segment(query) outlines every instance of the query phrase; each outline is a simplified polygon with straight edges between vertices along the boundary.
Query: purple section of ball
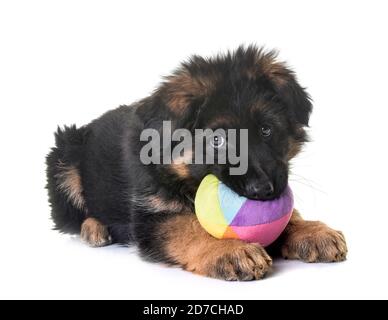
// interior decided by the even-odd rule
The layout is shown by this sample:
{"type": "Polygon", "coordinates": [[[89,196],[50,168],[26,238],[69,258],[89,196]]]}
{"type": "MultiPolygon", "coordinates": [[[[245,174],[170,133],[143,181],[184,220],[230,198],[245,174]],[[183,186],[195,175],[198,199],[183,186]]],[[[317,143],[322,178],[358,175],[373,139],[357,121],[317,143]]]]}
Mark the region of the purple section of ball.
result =
{"type": "Polygon", "coordinates": [[[251,200],[247,200],[240,209],[233,220],[230,225],[233,226],[249,226],[268,223],[277,220],[290,213],[293,208],[293,198],[291,189],[287,185],[287,187],[280,197],[277,199],[269,201],[251,200]]]}

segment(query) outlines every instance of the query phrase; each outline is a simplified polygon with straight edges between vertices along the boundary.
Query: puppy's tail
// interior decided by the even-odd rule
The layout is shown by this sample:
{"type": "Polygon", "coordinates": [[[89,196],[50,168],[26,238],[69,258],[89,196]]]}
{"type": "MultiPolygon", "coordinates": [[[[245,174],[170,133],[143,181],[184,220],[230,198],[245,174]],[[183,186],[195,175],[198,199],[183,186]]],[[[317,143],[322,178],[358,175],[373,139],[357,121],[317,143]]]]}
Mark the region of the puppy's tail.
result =
{"type": "Polygon", "coordinates": [[[55,229],[62,232],[74,234],[79,233],[87,211],[84,194],[80,169],[80,165],[82,161],[87,135],[87,131],[86,127],[78,128],[74,125],[69,127],[66,126],[62,129],[58,127],[55,137],[56,146],[51,151],[46,158],[47,170],[47,185],[49,200],[51,207],[51,215],[55,225],[55,229]]]}

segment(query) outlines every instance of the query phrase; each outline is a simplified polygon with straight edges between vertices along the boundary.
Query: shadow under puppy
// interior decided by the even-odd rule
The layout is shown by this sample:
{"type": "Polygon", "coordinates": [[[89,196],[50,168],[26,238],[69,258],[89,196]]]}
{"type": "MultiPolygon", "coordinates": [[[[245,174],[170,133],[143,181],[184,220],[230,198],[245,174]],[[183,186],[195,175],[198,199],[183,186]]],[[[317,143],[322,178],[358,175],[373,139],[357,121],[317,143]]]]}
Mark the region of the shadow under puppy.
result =
{"type": "MultiPolygon", "coordinates": [[[[80,234],[83,240],[95,247],[116,243],[135,244],[143,256],[150,260],[178,266],[198,274],[226,280],[249,280],[263,278],[273,262],[265,249],[257,244],[246,243],[239,240],[217,240],[202,229],[195,215],[192,200],[201,181],[210,172],[237,193],[252,199],[268,200],[278,197],[287,185],[290,160],[298,153],[306,139],[305,131],[312,108],[309,96],[298,83],[293,72],[282,63],[278,62],[274,53],[251,46],[211,58],[193,57],[183,64],[148,97],[129,106],[122,106],[79,128],[72,126],[59,129],[56,134],[56,145],[47,157],[48,190],[55,227],[62,232],[80,234]],[[171,121],[173,130],[183,128],[192,132],[196,129],[248,129],[248,146],[249,153],[247,173],[241,175],[230,175],[231,164],[190,164],[180,160],[165,164],[143,164],[138,156],[145,143],[139,140],[144,129],[162,130],[163,121],[171,121]]],[[[332,262],[345,260],[347,251],[344,235],[320,222],[305,221],[295,209],[286,229],[272,248],[279,251],[284,258],[299,259],[308,262],[332,262]]],[[[181,156],[185,159],[192,157],[193,152],[187,152],[181,156]]]]}

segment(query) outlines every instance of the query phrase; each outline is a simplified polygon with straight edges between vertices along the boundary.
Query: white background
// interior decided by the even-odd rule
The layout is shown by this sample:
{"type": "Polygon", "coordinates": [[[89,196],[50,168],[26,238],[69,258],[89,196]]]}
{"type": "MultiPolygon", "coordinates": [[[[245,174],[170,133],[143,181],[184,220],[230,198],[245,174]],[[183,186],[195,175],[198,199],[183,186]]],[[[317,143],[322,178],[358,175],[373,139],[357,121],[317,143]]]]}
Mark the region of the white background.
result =
{"type": "Polygon", "coordinates": [[[386,1],[225,1],[56,1],[19,1],[13,0],[0,3],[0,100],[1,114],[0,135],[1,142],[0,277],[0,298],[231,298],[265,299],[270,298],[388,298],[387,245],[387,130],[387,34],[388,26],[386,1]],[[289,62],[314,99],[315,110],[311,119],[311,133],[313,140],[295,162],[291,182],[296,198],[296,205],[306,218],[322,220],[345,233],[349,248],[348,262],[338,264],[305,264],[298,262],[276,261],[271,275],[261,282],[231,283],[196,276],[186,272],[142,261],[133,249],[118,247],[92,249],[80,243],[79,239],[61,235],[51,230],[45,183],[45,156],[54,142],[53,132],[58,124],[85,124],[109,109],[144,97],[183,59],[194,53],[208,55],[251,42],[280,50],[280,57],[289,62]]]}

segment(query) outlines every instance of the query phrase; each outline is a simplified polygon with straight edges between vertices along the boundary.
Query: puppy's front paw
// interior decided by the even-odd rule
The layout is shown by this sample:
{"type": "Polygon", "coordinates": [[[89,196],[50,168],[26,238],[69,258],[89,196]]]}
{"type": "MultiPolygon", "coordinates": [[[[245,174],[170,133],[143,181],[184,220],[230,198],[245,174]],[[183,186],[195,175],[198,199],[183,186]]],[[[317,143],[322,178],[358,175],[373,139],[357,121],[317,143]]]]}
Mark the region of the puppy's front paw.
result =
{"type": "Polygon", "coordinates": [[[97,220],[93,218],[87,218],[83,223],[81,227],[81,239],[85,242],[92,247],[99,247],[106,246],[111,244],[112,240],[109,234],[107,227],[102,224],[97,220]]]}
{"type": "Polygon", "coordinates": [[[244,242],[236,239],[217,239],[213,237],[203,229],[195,215],[183,215],[171,218],[160,227],[161,235],[161,239],[164,239],[164,251],[172,263],[194,273],[214,278],[225,280],[254,280],[263,278],[270,268],[272,264],[272,260],[261,246],[244,242]]]}
{"type": "Polygon", "coordinates": [[[308,262],[338,262],[346,260],[347,250],[346,242],[342,232],[334,230],[320,222],[310,221],[299,221],[288,229],[285,234],[284,242],[281,249],[282,256],[287,259],[299,259],[308,262]]]}
{"type": "Polygon", "coordinates": [[[225,252],[212,261],[208,261],[208,265],[206,265],[204,274],[211,277],[231,281],[242,281],[262,279],[268,271],[272,264],[272,260],[262,247],[252,244],[241,243],[238,245],[233,247],[229,250],[225,252]]]}

